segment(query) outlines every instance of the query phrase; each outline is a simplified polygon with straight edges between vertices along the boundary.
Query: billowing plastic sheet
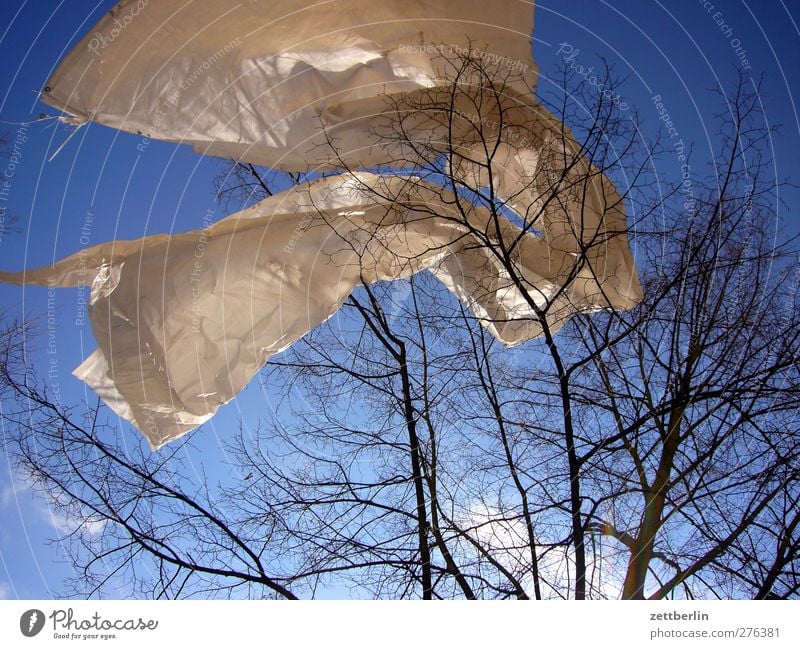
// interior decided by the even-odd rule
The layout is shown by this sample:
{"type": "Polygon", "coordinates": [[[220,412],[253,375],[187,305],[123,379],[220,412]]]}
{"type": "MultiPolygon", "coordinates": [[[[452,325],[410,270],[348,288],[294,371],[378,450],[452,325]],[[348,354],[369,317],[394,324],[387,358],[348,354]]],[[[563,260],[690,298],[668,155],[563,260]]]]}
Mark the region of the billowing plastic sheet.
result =
{"type": "Polygon", "coordinates": [[[538,71],[531,55],[533,2],[518,0],[265,0],[236,3],[220,0],[125,0],[99,22],[62,61],[41,94],[44,101],[68,114],[74,124],[93,122],[160,140],[190,144],[199,152],[290,171],[348,170],[342,174],[302,184],[199,231],[112,242],[84,250],[49,267],[13,274],[0,272],[0,281],[65,287],[91,284],[90,317],[99,348],[74,371],[117,413],[140,429],[155,449],[197,427],[242,389],[269,359],[333,315],[358,285],[401,278],[426,269],[446,285],[499,341],[511,346],[541,335],[544,321],[555,332],[574,312],[631,308],[642,296],[627,239],[624,202],[610,180],[584,160],[570,131],[532,97],[538,71]],[[430,167],[433,160],[458,189],[458,194],[398,170],[430,167]],[[486,208],[494,200],[504,201],[507,219],[486,208]],[[353,169],[375,169],[380,164],[394,168],[383,175],[353,169]],[[478,77],[471,76],[466,60],[479,61],[478,77]]]}
{"type": "Polygon", "coordinates": [[[63,287],[91,284],[90,317],[99,348],[75,371],[113,410],[141,430],[155,449],[203,423],[247,384],[272,355],[284,349],[334,314],[357,285],[405,277],[427,268],[444,283],[497,339],[511,346],[541,334],[541,311],[554,332],[576,311],[630,307],[640,298],[634,267],[621,251],[628,251],[624,234],[608,233],[606,252],[592,268],[576,268],[576,257],[502,219],[497,226],[489,211],[471,204],[465,212],[445,190],[418,178],[357,173],[325,178],[289,190],[224,219],[202,231],[150,236],[134,241],[116,241],[89,248],[48,267],[16,274],[0,273],[0,281],[63,287]],[[503,245],[522,283],[512,281],[491,248],[503,245]]]}
{"type": "Polygon", "coordinates": [[[304,171],[329,160],[328,137],[335,136],[339,151],[353,152],[357,161],[369,166],[386,161],[379,139],[370,136],[364,122],[386,109],[385,96],[448,84],[454,77],[453,61],[469,53],[507,77],[520,93],[532,92],[538,72],[531,53],[534,2],[516,0],[264,0],[233,3],[228,0],[124,0],[92,29],[60,64],[42,92],[43,101],[74,116],[75,123],[90,121],[149,137],[193,145],[196,151],[286,170],[304,171]]]}

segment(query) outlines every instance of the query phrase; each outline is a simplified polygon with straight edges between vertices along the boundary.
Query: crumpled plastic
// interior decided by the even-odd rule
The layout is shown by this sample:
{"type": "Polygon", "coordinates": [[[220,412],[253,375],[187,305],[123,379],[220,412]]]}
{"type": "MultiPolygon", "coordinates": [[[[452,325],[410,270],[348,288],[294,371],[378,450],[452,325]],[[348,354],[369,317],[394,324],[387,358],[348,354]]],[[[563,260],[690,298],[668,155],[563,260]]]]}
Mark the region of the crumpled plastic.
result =
{"type": "Polygon", "coordinates": [[[64,58],[42,91],[42,100],[82,121],[90,121],[153,138],[192,145],[196,151],[288,171],[304,171],[329,162],[328,137],[335,136],[338,151],[357,153],[357,163],[369,166],[387,161],[379,140],[369,134],[363,122],[376,112],[386,111],[386,96],[449,84],[455,75],[452,60],[470,52],[488,66],[513,74],[517,91],[531,93],[539,71],[532,57],[533,2],[515,0],[278,0],[232,3],[227,0],[206,0],[184,3],[150,0],[141,8],[139,0],[125,0],[102,19],[64,58]]]}
{"type": "Polygon", "coordinates": [[[426,0],[348,0],[227,3],[213,0],[182,5],[164,0],[128,0],[117,5],[61,62],[41,95],[44,101],[66,112],[71,123],[93,122],[163,140],[191,144],[197,151],[288,171],[347,170],[291,188],[199,231],[112,242],[89,248],[44,268],[0,275],[0,281],[63,287],[91,285],[89,314],[98,347],[75,371],[114,411],[144,433],[153,450],[199,426],[243,389],[268,360],[333,315],[358,285],[406,277],[425,269],[434,274],[499,341],[511,346],[541,335],[544,321],[553,333],[577,312],[631,308],[643,297],[627,239],[624,203],[611,180],[584,160],[571,132],[531,96],[538,72],[529,48],[534,3],[522,1],[426,0]],[[446,173],[457,189],[479,196],[473,201],[436,183],[401,172],[439,155],[445,158],[446,173]],[[471,85],[452,64],[468,54],[504,83],[471,85]],[[510,219],[486,208],[492,199],[503,201],[510,219]],[[380,174],[353,169],[374,169],[381,164],[395,168],[380,174]]]}
{"type": "Polygon", "coordinates": [[[620,280],[631,281],[613,258],[586,276],[575,275],[575,256],[560,251],[508,221],[496,223],[488,209],[472,205],[466,213],[456,208],[452,194],[419,178],[358,173],[320,179],[269,198],[248,209],[229,216],[206,229],[173,235],[153,235],[133,241],[115,241],[88,248],[49,266],[16,274],[0,273],[0,281],[62,287],[91,284],[90,317],[98,348],[75,372],[119,415],[141,430],[155,449],[200,425],[244,387],[271,357],[332,316],[357,285],[405,277],[428,268],[466,305],[495,338],[510,346],[542,334],[541,313],[554,332],[576,311],[630,307],[634,298],[620,280]],[[489,246],[505,245],[523,284],[513,282],[489,246]],[[535,296],[533,306],[524,294],[535,296]]]}

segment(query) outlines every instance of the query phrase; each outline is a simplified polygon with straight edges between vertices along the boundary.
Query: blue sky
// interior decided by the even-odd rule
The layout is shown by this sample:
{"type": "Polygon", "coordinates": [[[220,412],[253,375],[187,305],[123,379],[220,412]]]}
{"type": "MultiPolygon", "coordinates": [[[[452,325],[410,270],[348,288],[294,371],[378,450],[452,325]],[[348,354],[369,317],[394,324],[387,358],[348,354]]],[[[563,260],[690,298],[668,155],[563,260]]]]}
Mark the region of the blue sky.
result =
{"type": "MultiPolygon", "coordinates": [[[[5,203],[8,215],[18,215],[22,232],[0,238],[0,269],[11,270],[42,265],[86,246],[117,238],[135,238],[146,234],[201,228],[205,217],[222,218],[227,212],[215,202],[212,182],[221,162],[197,156],[190,149],[152,141],[143,152],[136,149],[142,138],[93,125],[79,131],[51,163],[47,159],[63,142],[71,130],[50,120],[22,127],[13,122],[26,122],[54,111],[36,101],[38,92],[61,57],[115,2],[76,0],[5,0],[0,7],[0,104],[1,130],[18,143],[19,155],[5,203]]],[[[534,53],[541,68],[540,91],[547,90],[557,64],[567,58],[585,67],[598,66],[603,56],[628,80],[620,92],[621,99],[638,111],[646,133],[654,134],[661,124],[653,97],[659,94],[683,140],[694,145],[694,164],[699,170],[713,153],[713,113],[720,105],[708,89],[729,87],[739,68],[755,78],[764,73],[763,104],[770,124],[782,124],[782,131],[772,141],[775,176],[799,179],[800,119],[795,98],[799,94],[800,4],[797,0],[683,0],[669,3],[650,0],[542,0],[537,3],[534,53]]],[[[71,567],[63,562],[58,542],[67,522],[52,519],[47,503],[34,498],[15,477],[6,457],[0,456],[0,598],[39,598],[56,596],[71,567]]],[[[57,377],[63,400],[69,403],[92,398],[70,372],[95,348],[89,324],[76,324],[80,314],[77,290],[58,292],[57,377]]],[[[256,382],[206,426],[199,444],[212,464],[219,461],[219,437],[241,417],[270,407],[269,396],[256,382]]],[[[0,307],[22,315],[46,312],[47,289],[0,286],[0,307]]],[[[785,190],[777,227],[789,233],[798,233],[797,190],[785,190]]],[[[681,165],[675,156],[664,156],[658,168],[665,178],[677,179],[681,165]]],[[[34,353],[31,360],[45,374],[49,358],[43,353],[34,353]]],[[[0,171],[8,163],[0,157],[0,171]]]]}

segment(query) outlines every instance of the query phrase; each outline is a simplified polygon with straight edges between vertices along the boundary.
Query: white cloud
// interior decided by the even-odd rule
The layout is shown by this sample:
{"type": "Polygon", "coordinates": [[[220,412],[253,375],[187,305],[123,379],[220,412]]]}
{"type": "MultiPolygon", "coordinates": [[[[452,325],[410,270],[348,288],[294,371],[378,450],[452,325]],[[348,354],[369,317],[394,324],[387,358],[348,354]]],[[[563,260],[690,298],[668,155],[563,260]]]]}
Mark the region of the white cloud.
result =
{"type": "MultiPolygon", "coordinates": [[[[100,535],[105,526],[105,521],[94,520],[90,516],[86,519],[66,516],[57,512],[57,507],[54,499],[45,493],[36,493],[32,511],[38,513],[43,519],[51,524],[58,533],[69,534],[79,530],[85,531],[92,536],[100,535]]],[[[10,483],[0,487],[0,508],[4,508],[15,502],[24,494],[30,492],[34,481],[33,477],[20,468],[16,468],[13,472],[10,483]]],[[[28,510],[30,503],[26,501],[24,509],[28,510]]],[[[0,594],[4,591],[0,590],[0,594]]]]}
{"type": "MultiPolygon", "coordinates": [[[[527,529],[523,520],[511,505],[503,509],[482,503],[473,503],[462,523],[473,528],[472,535],[500,562],[513,574],[517,575],[523,588],[530,593],[534,591],[527,529]]],[[[574,574],[575,564],[574,550],[571,546],[558,550],[544,550],[549,540],[539,536],[537,551],[539,573],[542,581],[542,594],[545,599],[558,598],[569,591],[574,574]]],[[[591,560],[591,553],[587,547],[587,578],[593,597],[600,596],[610,599],[618,599],[622,591],[624,572],[620,573],[618,552],[607,541],[597,554],[601,559],[596,563],[591,560]]]]}
{"type": "Polygon", "coordinates": [[[89,517],[85,519],[79,519],[63,515],[50,510],[46,510],[47,517],[52,526],[61,534],[70,534],[79,531],[84,532],[92,536],[96,536],[102,533],[105,527],[106,521],[93,519],[89,517]]]}
{"type": "Polygon", "coordinates": [[[0,507],[4,508],[8,506],[18,498],[22,494],[30,489],[30,482],[21,471],[15,470],[11,477],[11,483],[3,486],[0,490],[0,507]]]}
{"type": "Polygon", "coordinates": [[[5,600],[10,598],[12,593],[10,586],[4,582],[0,582],[0,600],[5,600]]]}
{"type": "Polygon", "coordinates": [[[4,508],[9,505],[15,493],[15,490],[13,484],[9,486],[5,486],[0,489],[0,507],[4,508]]]}
{"type": "MultiPolygon", "coordinates": [[[[37,491],[34,496],[32,512],[35,512],[54,527],[56,531],[62,534],[69,534],[79,530],[86,531],[90,536],[95,536],[101,533],[105,526],[105,522],[92,519],[92,517],[82,518],[67,516],[59,513],[55,498],[49,494],[37,491]]],[[[0,507],[6,507],[31,490],[37,479],[23,467],[15,467],[11,479],[11,483],[0,490],[0,507]]],[[[25,502],[26,511],[30,506],[30,502],[25,502]]]]}

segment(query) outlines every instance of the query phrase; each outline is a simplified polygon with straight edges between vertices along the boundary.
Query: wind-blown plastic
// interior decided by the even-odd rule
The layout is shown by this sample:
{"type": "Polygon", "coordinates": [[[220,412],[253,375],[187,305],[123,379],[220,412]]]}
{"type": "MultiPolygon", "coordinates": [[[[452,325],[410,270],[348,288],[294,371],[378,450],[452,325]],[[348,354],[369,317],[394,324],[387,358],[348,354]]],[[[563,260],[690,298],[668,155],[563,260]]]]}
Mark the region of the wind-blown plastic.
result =
{"type": "MultiPolygon", "coordinates": [[[[627,239],[624,204],[610,180],[577,157],[579,163],[568,166],[564,155],[578,149],[571,134],[530,95],[538,72],[529,50],[534,6],[529,2],[359,0],[183,3],[123,1],[65,57],[41,96],[78,124],[91,121],[154,138],[192,145],[196,151],[290,171],[340,168],[344,173],[307,182],[225,218],[204,230],[111,242],[83,250],[48,267],[0,275],[0,281],[63,287],[91,285],[90,316],[98,348],[74,371],[119,415],[141,430],[154,449],[201,425],[246,386],[268,360],[333,315],[358,285],[401,278],[425,270],[432,272],[499,341],[511,346],[541,335],[544,321],[553,332],[577,311],[633,307],[642,297],[627,239]],[[507,86],[489,89],[506,121],[490,159],[470,119],[442,121],[422,110],[406,123],[409,140],[394,147],[385,126],[398,102],[433,107],[446,101],[453,78],[452,58],[470,51],[490,67],[516,67],[507,86]],[[515,223],[414,174],[369,172],[378,165],[411,166],[415,143],[458,142],[458,155],[449,155],[448,170],[454,179],[478,190],[490,183],[516,217],[515,223]],[[574,200],[541,204],[553,180],[578,187],[574,200]]],[[[468,106],[454,105],[457,115],[468,115],[468,106]]]]}

